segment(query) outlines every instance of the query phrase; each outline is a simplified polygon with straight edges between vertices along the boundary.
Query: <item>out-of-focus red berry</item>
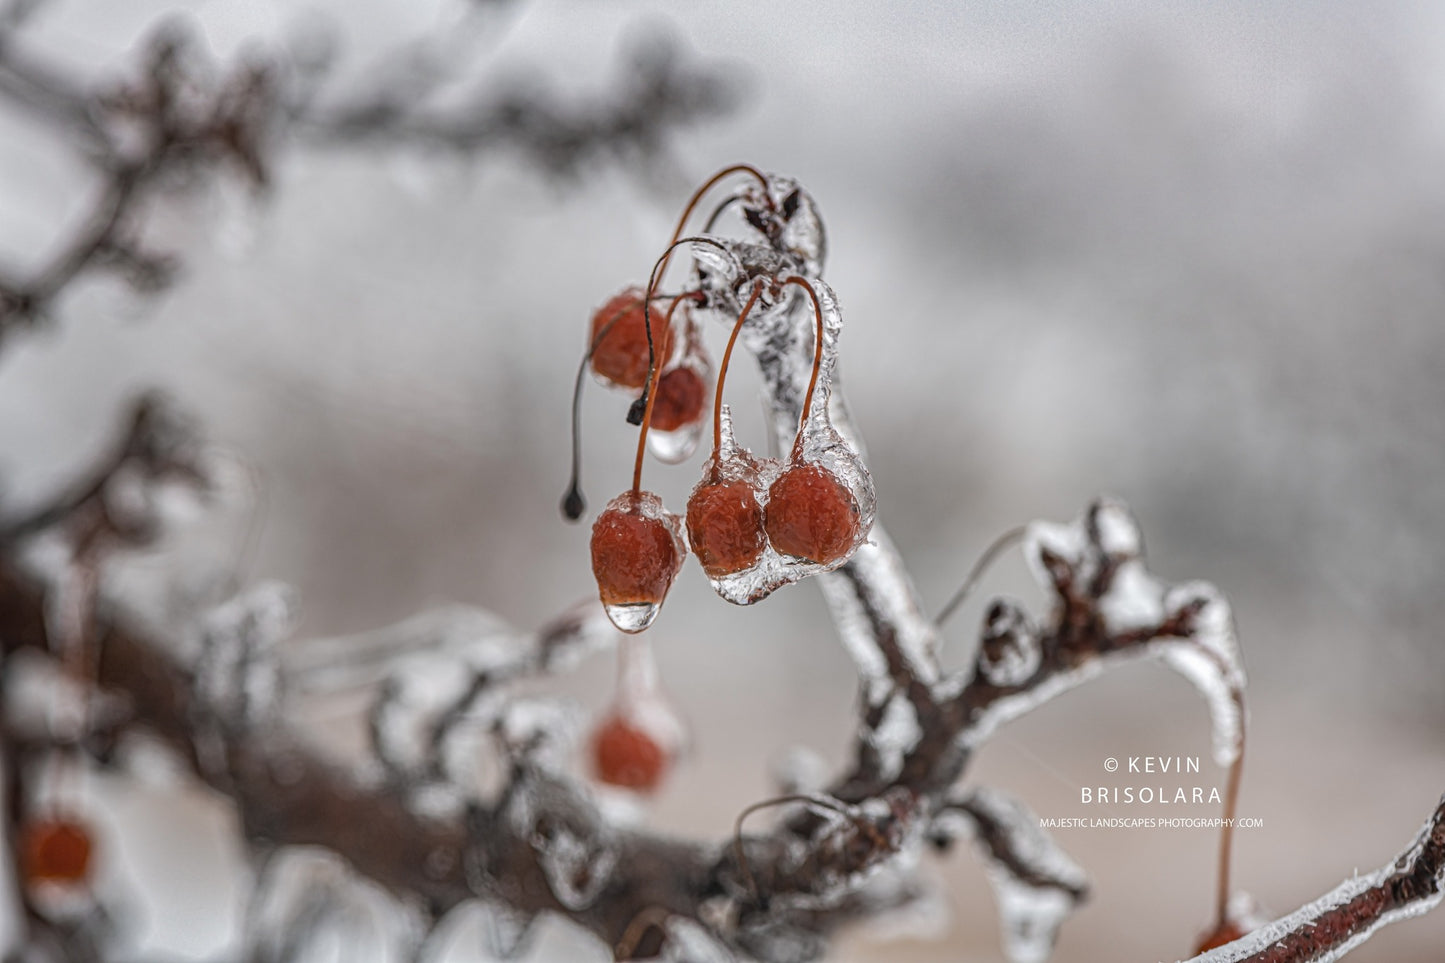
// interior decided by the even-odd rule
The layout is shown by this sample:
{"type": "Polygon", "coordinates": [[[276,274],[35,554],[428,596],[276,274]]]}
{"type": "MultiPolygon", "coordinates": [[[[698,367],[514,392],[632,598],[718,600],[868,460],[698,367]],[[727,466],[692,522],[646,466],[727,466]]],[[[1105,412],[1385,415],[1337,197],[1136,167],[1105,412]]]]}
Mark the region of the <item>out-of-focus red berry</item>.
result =
{"type": "Polygon", "coordinates": [[[670,765],[671,756],[655,738],[644,729],[630,722],[621,715],[613,714],[606,718],[595,730],[592,740],[593,765],[598,779],[606,784],[650,793],[658,788],[670,765]]]}
{"type": "Polygon", "coordinates": [[[702,418],[707,398],[707,386],[701,375],[691,366],[681,365],[663,373],[658,381],[657,396],[653,409],[651,428],[662,431],[675,431],[685,426],[697,424],[702,418]]]}
{"type": "Polygon", "coordinates": [[[771,544],[779,553],[821,564],[831,564],[846,557],[852,549],[858,534],[860,510],[850,491],[834,474],[817,464],[798,462],[787,468],[770,486],[764,517],[764,526],[771,544]]]}
{"type": "Polygon", "coordinates": [[[1198,955],[1208,951],[1231,943],[1248,934],[1233,920],[1226,920],[1224,923],[1202,936],[1193,954],[1198,955]]]}
{"type": "Polygon", "coordinates": [[[762,511],[752,485],[741,479],[700,484],[692,493],[687,506],[686,523],[690,545],[707,575],[716,578],[746,570],[757,562],[766,547],[762,511]]]}
{"type": "Polygon", "coordinates": [[[72,819],[53,818],[27,824],[22,830],[23,868],[26,882],[32,884],[44,882],[71,885],[83,883],[88,879],[92,849],[90,834],[84,825],[72,819]]]}
{"type": "MultiPolygon", "coordinates": [[[[644,311],[644,292],[638,288],[629,288],[614,297],[596,311],[591,320],[591,336],[595,344],[590,361],[593,372],[608,382],[630,388],[639,389],[646,383],[649,366],[649,355],[647,335],[647,318],[644,311]]],[[[655,355],[660,368],[667,360],[672,350],[672,334],[664,319],[664,311],[650,311],[655,355]]]]}

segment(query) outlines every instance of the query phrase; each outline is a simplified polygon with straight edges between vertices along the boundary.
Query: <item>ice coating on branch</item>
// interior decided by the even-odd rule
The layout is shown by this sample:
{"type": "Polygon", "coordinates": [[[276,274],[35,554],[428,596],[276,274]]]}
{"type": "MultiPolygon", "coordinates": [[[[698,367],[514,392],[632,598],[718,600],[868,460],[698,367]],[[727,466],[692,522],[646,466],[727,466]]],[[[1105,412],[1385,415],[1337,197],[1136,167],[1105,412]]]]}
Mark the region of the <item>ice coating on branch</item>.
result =
{"type": "MultiPolygon", "coordinates": [[[[1237,760],[1243,744],[1243,696],[1246,680],[1229,604],[1214,586],[1198,581],[1171,587],[1148,572],[1142,558],[1142,540],[1135,520],[1121,501],[1100,497],[1073,523],[1034,522],[1028,527],[1024,545],[1025,558],[1040,585],[1055,596],[1055,618],[1077,618],[1091,609],[1099,616],[1101,630],[1112,640],[1144,632],[1147,650],[1188,679],[1203,695],[1211,713],[1213,757],[1223,767],[1237,760]]],[[[1055,692],[1062,676],[1066,688],[1081,680],[1079,667],[1057,674],[1045,685],[1055,692]]],[[[1030,704],[1010,706],[1010,717],[1038,703],[1038,688],[1029,694],[1030,704]]]]}
{"type": "Polygon", "coordinates": [[[1312,963],[1334,963],[1362,944],[1383,926],[1424,914],[1440,904],[1445,891],[1445,796],[1435,811],[1399,858],[1372,873],[1347,880],[1330,892],[1286,916],[1262,926],[1238,940],[1194,958],[1197,963],[1234,963],[1258,956],[1264,959],[1283,942],[1298,943],[1300,951],[1279,959],[1307,959],[1312,963]],[[1430,864],[1421,868],[1420,861],[1428,857],[1430,864]],[[1432,876],[1420,870],[1434,871],[1432,876]]]}
{"type": "Polygon", "coordinates": [[[530,947],[530,941],[534,931],[535,917],[521,912],[504,903],[489,900],[476,903],[483,952],[494,959],[509,960],[522,956],[530,947]]]}
{"type": "Polygon", "coordinates": [[[290,635],[297,622],[297,598],[290,586],[274,581],[262,581],[212,610],[205,619],[202,627],[201,652],[196,671],[198,689],[209,705],[232,721],[241,722],[255,719],[272,710],[279,698],[280,674],[274,651],[276,644],[290,635]]]}
{"type": "Polygon", "coordinates": [[[1049,958],[1056,942],[1059,929],[1073,908],[1073,900],[1061,890],[1050,888],[1036,888],[1020,883],[1015,877],[991,868],[988,873],[998,905],[1002,943],[1005,954],[1012,963],[1041,963],[1049,958]]]}
{"type": "Polygon", "coordinates": [[[532,766],[549,773],[563,773],[569,771],[571,757],[581,726],[581,711],[570,702],[554,698],[517,698],[507,703],[495,724],[495,735],[514,759],[524,759],[532,766]]]}
{"type": "Polygon", "coordinates": [[[595,901],[609,880],[618,860],[618,852],[607,834],[599,832],[582,834],[565,825],[555,825],[534,831],[531,842],[553,893],[564,907],[575,912],[585,909],[595,901]]]}
{"type": "Polygon", "coordinates": [[[1038,819],[1027,807],[1009,795],[980,787],[967,796],[964,807],[974,814],[974,834],[986,863],[987,875],[995,892],[1005,953],[1013,963],[1040,963],[1051,955],[1061,925],[1078,904],[1088,882],[1082,869],[1038,826],[1038,819]]]}
{"type": "Polygon", "coordinates": [[[1242,751],[1244,734],[1243,695],[1246,681],[1229,603],[1215,587],[1205,582],[1192,582],[1173,587],[1167,593],[1164,604],[1168,613],[1192,612],[1192,630],[1187,641],[1168,644],[1162,649],[1162,657],[1171,668],[1183,675],[1200,691],[1209,705],[1213,726],[1213,755],[1218,765],[1227,766],[1234,762],[1242,751]]]}
{"type": "Polygon", "coordinates": [[[681,916],[671,916],[665,925],[666,937],[662,950],[662,959],[676,963],[735,963],[736,958],[726,946],[713,936],[700,924],[681,916]]]}
{"type": "Polygon", "coordinates": [[[1010,598],[999,598],[993,602],[985,616],[980,646],[977,657],[978,670],[991,685],[1006,687],[1021,685],[1038,670],[1042,656],[1038,635],[1020,603],[1010,598]]]}
{"type": "MultiPolygon", "coordinates": [[[[524,656],[529,640],[494,613],[470,606],[451,605],[420,613],[395,624],[356,634],[310,640],[286,647],[287,678],[303,693],[326,693],[376,684],[409,660],[430,657],[455,663],[463,662],[479,672],[514,663],[524,656]]],[[[562,617],[581,623],[583,616],[570,611],[562,617]]]]}
{"type": "Polygon", "coordinates": [[[316,848],[297,848],[283,851],[270,860],[252,898],[244,930],[244,959],[285,961],[329,957],[328,950],[339,959],[365,961],[390,960],[403,938],[395,913],[389,911],[388,900],[379,889],[354,875],[342,859],[316,848]]]}
{"type": "Polygon", "coordinates": [[[906,692],[899,690],[885,705],[882,717],[877,726],[867,731],[864,738],[870,747],[879,757],[880,775],[886,779],[894,779],[901,771],[905,757],[918,743],[924,733],[919,723],[916,708],[906,692]]]}

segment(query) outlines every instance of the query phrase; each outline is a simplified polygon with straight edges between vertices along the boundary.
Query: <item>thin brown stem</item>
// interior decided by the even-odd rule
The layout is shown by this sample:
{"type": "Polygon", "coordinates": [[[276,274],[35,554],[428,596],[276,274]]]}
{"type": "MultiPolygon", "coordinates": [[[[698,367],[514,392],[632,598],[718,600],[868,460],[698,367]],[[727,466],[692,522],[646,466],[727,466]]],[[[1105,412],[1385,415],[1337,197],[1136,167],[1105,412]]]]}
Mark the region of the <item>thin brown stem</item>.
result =
{"type": "Polygon", "coordinates": [[[976,586],[979,580],[999,554],[1019,541],[1027,533],[1027,526],[1019,526],[1005,532],[993,541],[977,559],[959,588],[943,607],[935,619],[935,625],[942,626],[967,598],[976,586]]]}
{"type": "MultiPolygon", "coordinates": [[[[694,193],[685,206],[669,243],[674,246],[681,236],[688,220],[698,204],[709,190],[728,176],[737,173],[747,173],[758,181],[766,196],[768,181],[766,176],[756,168],[747,164],[736,164],[720,170],[701,185],[694,193]]],[[[670,250],[665,257],[670,257],[670,250]]]]}
{"type": "Polygon", "coordinates": [[[815,312],[816,324],[814,358],[809,384],[803,401],[799,423],[799,430],[795,441],[794,450],[795,455],[800,451],[804,430],[809,420],[813,398],[821,368],[825,329],[821,303],[815,288],[809,281],[799,276],[794,275],[784,280],[783,285],[794,284],[803,288],[812,300],[815,312]]]}
{"type": "Polygon", "coordinates": [[[841,804],[825,797],[806,794],[787,794],[751,804],[741,811],[735,821],[733,840],[734,853],[740,871],[747,881],[755,901],[761,901],[761,893],[743,848],[742,826],[749,816],[761,810],[791,803],[800,803],[830,810],[846,817],[851,815],[841,804]]]}
{"type": "Polygon", "coordinates": [[[643,388],[645,404],[640,430],[631,491],[634,497],[640,495],[642,470],[646,447],[646,441],[656,396],[655,387],[657,376],[658,362],[651,324],[650,303],[668,260],[675,249],[683,244],[694,243],[711,244],[731,256],[731,251],[724,245],[712,238],[699,236],[673,240],[657,261],[650,275],[644,302],[644,321],[648,344],[649,358],[648,375],[643,388]]]}
{"type": "Polygon", "coordinates": [[[1233,697],[1241,722],[1239,750],[1229,769],[1224,805],[1218,860],[1218,874],[1216,898],[1216,927],[1221,930],[1228,921],[1228,905],[1231,888],[1232,845],[1234,822],[1244,762],[1246,722],[1243,692],[1234,692],[1233,697]]]}
{"type": "MultiPolygon", "coordinates": [[[[644,304],[644,317],[647,328],[649,351],[649,374],[644,388],[645,406],[639,434],[638,448],[635,462],[632,491],[635,496],[640,492],[642,467],[645,453],[646,440],[656,399],[657,370],[659,366],[651,330],[649,304],[644,304]]],[[[665,328],[670,328],[675,310],[681,302],[692,297],[692,294],[681,294],[672,300],[665,315],[664,324],[665,328]]]]}
{"type": "Polygon", "coordinates": [[[761,293],[764,282],[760,279],[754,286],[751,294],[745,303],[733,327],[720,363],[715,393],[713,420],[714,433],[713,462],[715,468],[720,451],[721,437],[721,414],[724,383],[728,372],[732,352],[742,326],[761,293]]]}
{"type": "Polygon", "coordinates": [[[673,914],[660,906],[649,906],[640,911],[629,923],[613,950],[613,959],[618,962],[632,959],[642,940],[649,930],[656,929],[666,935],[666,924],[673,914]]]}

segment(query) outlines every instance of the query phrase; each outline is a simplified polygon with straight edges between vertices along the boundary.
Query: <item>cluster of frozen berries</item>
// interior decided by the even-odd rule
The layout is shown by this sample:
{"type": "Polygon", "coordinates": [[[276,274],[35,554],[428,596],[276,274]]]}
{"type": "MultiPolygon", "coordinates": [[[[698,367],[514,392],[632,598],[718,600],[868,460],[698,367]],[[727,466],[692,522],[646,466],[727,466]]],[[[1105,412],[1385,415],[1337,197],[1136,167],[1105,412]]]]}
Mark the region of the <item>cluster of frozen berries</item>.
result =
{"type": "MultiPolygon", "coordinates": [[[[645,287],[628,287],[593,314],[587,365],[602,382],[636,393],[629,419],[641,425],[632,485],[599,513],[592,530],[591,557],[600,597],[613,623],[624,632],[640,632],[651,624],[691,547],[719,595],[740,605],[758,601],[782,585],[843,564],[867,537],[873,514],[872,483],[858,453],[829,423],[828,402],[841,316],[831,289],[818,278],[823,254],[822,232],[811,199],[792,181],[738,165],[708,179],[686,206],[672,241],[657,262],[645,287]],[[740,333],[754,345],[773,345],[772,363],[785,366],[811,344],[811,368],[781,371],[798,385],[801,414],[794,441],[785,458],[762,457],[736,444],[722,398],[729,360],[740,333]],[[651,431],[653,452],[667,462],[690,456],[704,430],[711,368],[702,343],[701,318],[712,315],[732,324],[712,398],[713,446],[682,519],[665,509],[658,495],[641,488],[642,465],[651,431]],[[716,207],[701,235],[682,237],[688,219],[708,190],[735,174],[750,180],[716,207]],[[658,288],[676,248],[691,248],[692,270],[680,293],[660,294],[658,288]],[[736,205],[744,239],[712,233],[715,223],[736,205]]],[[[563,507],[570,518],[580,517],[584,507],[574,480],[563,507]]]]}

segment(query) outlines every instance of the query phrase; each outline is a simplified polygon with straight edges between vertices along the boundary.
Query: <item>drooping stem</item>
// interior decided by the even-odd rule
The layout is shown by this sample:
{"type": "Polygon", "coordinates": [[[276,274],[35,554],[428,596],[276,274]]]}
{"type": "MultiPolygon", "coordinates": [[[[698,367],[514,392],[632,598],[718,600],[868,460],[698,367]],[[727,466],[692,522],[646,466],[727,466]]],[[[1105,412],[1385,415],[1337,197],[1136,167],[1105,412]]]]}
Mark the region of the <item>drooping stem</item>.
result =
{"type": "Polygon", "coordinates": [[[816,321],[815,344],[812,371],[802,405],[798,432],[794,446],[795,455],[800,451],[805,427],[809,419],[813,398],[820,372],[822,361],[825,328],[820,299],[813,285],[807,279],[794,275],[783,281],[784,285],[795,284],[803,288],[812,300],[816,321]]]}
{"type": "Polygon", "coordinates": [[[1242,692],[1235,691],[1233,697],[1240,720],[1240,733],[1239,750],[1229,769],[1224,805],[1218,860],[1218,874],[1216,898],[1216,929],[1223,928],[1228,921],[1228,903],[1231,890],[1231,874],[1233,827],[1244,762],[1246,726],[1244,699],[1242,692]]]}
{"type": "MultiPolygon", "coordinates": [[[[650,304],[659,281],[673,251],[682,244],[695,243],[709,244],[731,256],[732,252],[717,240],[703,236],[698,236],[673,240],[657,261],[650,275],[644,302],[644,322],[647,339],[649,359],[648,374],[643,389],[644,409],[640,429],[631,491],[634,497],[640,495],[642,470],[646,447],[646,441],[656,397],[655,387],[657,378],[658,362],[651,322],[650,304]]],[[[680,295],[673,303],[668,313],[669,324],[672,311],[682,298],[691,295],[680,295]]]]}
{"type": "Polygon", "coordinates": [[[720,363],[715,393],[713,420],[714,433],[713,462],[715,467],[720,452],[721,442],[721,415],[723,391],[733,349],[742,326],[761,293],[763,283],[760,279],[754,286],[751,294],[745,303],[733,327],[720,363]]]}
{"type": "Polygon", "coordinates": [[[941,609],[935,619],[935,624],[941,627],[967,598],[977,584],[979,580],[999,554],[1019,541],[1027,532],[1027,526],[1018,526],[1005,532],[986,548],[973,565],[959,588],[941,609]]]}
{"type": "MultiPolygon", "coordinates": [[[[628,309],[624,307],[607,320],[593,338],[579,364],[575,378],[571,406],[571,467],[569,485],[560,504],[565,518],[572,521],[578,520],[586,510],[586,501],[580,486],[581,443],[580,438],[580,405],[586,371],[592,357],[615,324],[627,313],[628,309]]],[[[679,300],[696,296],[701,292],[689,291],[672,297],[674,308],[679,300]]],[[[654,300],[662,300],[661,295],[654,300]]],[[[670,324],[671,308],[668,316],[670,324]]]]}
{"type": "Polygon", "coordinates": [[[580,405],[586,370],[595,352],[612,328],[623,315],[626,309],[621,309],[608,319],[593,338],[579,364],[575,378],[571,409],[571,469],[568,487],[561,504],[564,517],[572,521],[579,519],[586,510],[586,502],[580,487],[580,463],[581,459],[580,434],[580,405]]]}
{"type": "MultiPolygon", "coordinates": [[[[756,168],[747,164],[736,164],[720,170],[701,185],[694,193],[685,206],[669,243],[674,246],[681,236],[690,216],[705,195],[717,184],[727,177],[737,173],[746,173],[758,181],[768,202],[771,206],[771,197],[767,195],[768,181],[766,176],[756,168]]],[[[670,257],[671,246],[668,253],[665,257],[670,257]]],[[[708,227],[712,227],[710,221],[708,227]]]]}

